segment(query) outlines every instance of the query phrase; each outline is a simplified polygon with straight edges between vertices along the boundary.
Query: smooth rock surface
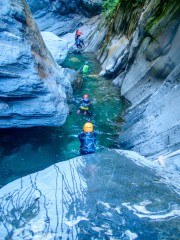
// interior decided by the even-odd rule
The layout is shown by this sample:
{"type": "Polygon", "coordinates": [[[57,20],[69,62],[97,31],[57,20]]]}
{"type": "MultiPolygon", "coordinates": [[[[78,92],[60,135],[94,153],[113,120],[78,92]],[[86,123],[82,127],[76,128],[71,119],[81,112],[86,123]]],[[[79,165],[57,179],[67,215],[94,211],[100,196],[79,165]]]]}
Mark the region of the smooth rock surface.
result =
{"type": "Polygon", "coordinates": [[[64,61],[68,53],[68,42],[59,37],[54,34],[50,32],[41,32],[41,34],[45,43],[47,47],[51,53],[53,57],[59,65],[64,61]]]}
{"type": "MultiPolygon", "coordinates": [[[[120,146],[126,149],[131,149],[149,157],[149,159],[155,159],[162,155],[167,155],[180,149],[180,112],[178,108],[180,100],[180,67],[179,63],[180,55],[180,29],[179,24],[180,14],[180,6],[177,0],[172,1],[171,4],[156,0],[152,0],[136,4],[129,2],[125,4],[122,2],[121,6],[109,25],[109,28],[101,23],[101,27],[103,33],[113,33],[111,34],[103,34],[100,42],[100,26],[94,32],[89,45],[93,47],[102,65],[102,70],[101,74],[114,79],[113,83],[121,88],[121,95],[129,101],[131,105],[125,116],[125,123],[120,135],[120,146]]],[[[177,161],[180,155],[175,155],[177,161]]]]}
{"type": "Polygon", "coordinates": [[[76,158],[69,161],[58,163],[42,171],[27,176],[11,183],[0,189],[0,209],[1,213],[0,222],[0,228],[1,238],[9,240],[34,239],[53,239],[57,238],[68,239],[122,239],[126,240],[135,239],[168,239],[171,235],[171,239],[178,240],[178,225],[180,216],[179,195],[174,191],[165,178],[156,173],[159,169],[153,167],[149,168],[144,165],[146,159],[138,154],[128,151],[112,150],[76,158]]]}
{"type": "Polygon", "coordinates": [[[70,0],[72,1],[64,0],[53,0],[55,1],[47,0],[41,0],[40,2],[35,0],[28,0],[28,2],[38,25],[41,31],[45,31],[52,32],[58,36],[62,36],[71,32],[73,32],[83,25],[89,18],[98,14],[101,12],[101,8],[102,0],[95,1],[93,0],[89,1],[85,0],[70,0]]]}
{"type": "Polygon", "coordinates": [[[0,37],[0,46],[1,50],[0,61],[0,128],[20,127],[43,126],[54,126],[61,125],[65,122],[68,112],[67,98],[70,98],[72,91],[70,81],[74,76],[74,71],[69,70],[68,78],[63,72],[68,72],[57,65],[45,45],[28,7],[25,0],[21,1],[17,0],[8,0],[8,1],[0,3],[1,12],[0,13],[1,18],[0,22],[2,31],[0,37]]]}

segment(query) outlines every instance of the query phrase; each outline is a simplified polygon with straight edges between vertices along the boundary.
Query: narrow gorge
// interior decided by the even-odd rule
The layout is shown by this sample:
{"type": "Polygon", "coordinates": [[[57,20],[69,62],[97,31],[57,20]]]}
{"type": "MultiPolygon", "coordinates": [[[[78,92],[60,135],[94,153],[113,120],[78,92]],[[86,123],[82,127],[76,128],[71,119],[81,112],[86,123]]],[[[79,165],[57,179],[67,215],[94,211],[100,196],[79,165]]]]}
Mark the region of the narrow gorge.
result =
{"type": "Polygon", "coordinates": [[[179,195],[180,183],[180,112],[179,108],[180,96],[180,3],[176,0],[25,0],[6,0],[0,2],[0,49],[0,174],[0,240],[30,240],[81,239],[94,240],[117,239],[130,240],[168,239],[179,240],[180,199],[179,195]],[[91,121],[97,134],[96,153],[80,156],[78,135],[86,121],[91,121]],[[88,93],[91,100],[92,117],[76,114],[78,105],[83,95],[88,93]],[[77,29],[81,29],[85,46],[81,52],[76,46],[74,38],[77,29]],[[90,70],[88,74],[82,74],[81,69],[86,61],[90,70]]]}

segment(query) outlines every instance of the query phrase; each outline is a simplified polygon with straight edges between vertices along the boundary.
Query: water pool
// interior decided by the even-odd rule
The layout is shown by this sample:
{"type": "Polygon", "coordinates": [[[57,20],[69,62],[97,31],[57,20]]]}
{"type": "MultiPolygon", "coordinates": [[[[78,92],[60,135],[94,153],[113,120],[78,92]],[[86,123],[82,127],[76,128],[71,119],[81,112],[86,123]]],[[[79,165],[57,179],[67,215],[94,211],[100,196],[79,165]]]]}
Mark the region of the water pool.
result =
{"type": "Polygon", "coordinates": [[[10,182],[25,175],[41,170],[55,163],[75,157],[79,155],[79,145],[78,134],[82,129],[85,122],[91,120],[98,135],[97,140],[97,151],[101,151],[101,149],[114,148],[118,146],[117,140],[122,122],[121,115],[125,108],[126,104],[120,97],[119,90],[115,87],[113,87],[111,81],[99,76],[99,72],[101,71],[100,65],[93,54],[85,53],[87,54],[72,54],[67,57],[62,66],[77,70],[81,68],[86,61],[88,61],[89,69],[89,73],[82,76],[81,72],[79,77],[83,77],[83,82],[81,88],[74,89],[73,100],[70,106],[70,114],[65,124],[60,127],[37,127],[25,129],[0,129],[0,185],[1,187],[10,182]],[[85,93],[88,94],[92,102],[91,110],[92,116],[90,119],[82,114],[78,115],[76,113],[80,100],[85,93]]]}

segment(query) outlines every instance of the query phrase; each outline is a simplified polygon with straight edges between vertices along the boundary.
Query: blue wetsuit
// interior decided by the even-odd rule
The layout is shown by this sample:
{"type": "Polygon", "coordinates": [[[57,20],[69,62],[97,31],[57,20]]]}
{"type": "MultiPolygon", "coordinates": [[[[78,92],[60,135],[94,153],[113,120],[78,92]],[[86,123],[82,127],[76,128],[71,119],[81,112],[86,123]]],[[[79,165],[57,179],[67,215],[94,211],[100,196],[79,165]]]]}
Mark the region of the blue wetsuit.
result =
{"type": "Polygon", "coordinates": [[[80,154],[86,155],[84,154],[94,153],[96,149],[96,135],[97,135],[94,131],[92,132],[81,132],[78,136],[79,139],[81,143],[80,150],[80,154]]]}
{"type": "Polygon", "coordinates": [[[80,107],[77,109],[81,111],[86,111],[89,116],[91,115],[91,111],[90,113],[89,108],[91,103],[89,99],[87,98],[83,98],[81,101],[80,107]],[[81,107],[88,108],[87,110],[86,110],[81,107]]]}

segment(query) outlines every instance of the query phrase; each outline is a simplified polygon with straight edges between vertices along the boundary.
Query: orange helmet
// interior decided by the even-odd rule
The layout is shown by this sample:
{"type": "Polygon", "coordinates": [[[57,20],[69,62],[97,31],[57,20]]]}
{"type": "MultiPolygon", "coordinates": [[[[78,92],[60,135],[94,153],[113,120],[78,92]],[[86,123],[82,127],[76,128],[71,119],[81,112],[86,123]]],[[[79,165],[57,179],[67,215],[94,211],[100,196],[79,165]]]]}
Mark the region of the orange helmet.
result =
{"type": "Polygon", "coordinates": [[[89,98],[88,94],[86,94],[82,97],[85,98],[89,98]]]}
{"type": "Polygon", "coordinates": [[[92,132],[93,130],[93,126],[91,122],[87,122],[85,123],[83,128],[84,132],[92,132]]]}

